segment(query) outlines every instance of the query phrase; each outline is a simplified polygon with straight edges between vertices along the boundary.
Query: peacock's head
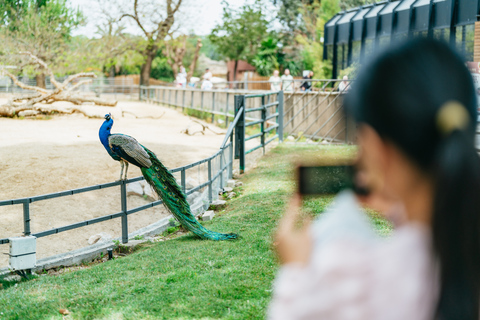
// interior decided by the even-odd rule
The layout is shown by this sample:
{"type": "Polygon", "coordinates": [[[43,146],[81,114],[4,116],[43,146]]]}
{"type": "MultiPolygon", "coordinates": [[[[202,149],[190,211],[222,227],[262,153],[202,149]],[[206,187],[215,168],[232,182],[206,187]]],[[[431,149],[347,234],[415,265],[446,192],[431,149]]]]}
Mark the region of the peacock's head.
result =
{"type": "Polygon", "coordinates": [[[107,121],[111,119],[111,113],[106,114],[104,117],[106,121],[107,119],[107,121]]]}

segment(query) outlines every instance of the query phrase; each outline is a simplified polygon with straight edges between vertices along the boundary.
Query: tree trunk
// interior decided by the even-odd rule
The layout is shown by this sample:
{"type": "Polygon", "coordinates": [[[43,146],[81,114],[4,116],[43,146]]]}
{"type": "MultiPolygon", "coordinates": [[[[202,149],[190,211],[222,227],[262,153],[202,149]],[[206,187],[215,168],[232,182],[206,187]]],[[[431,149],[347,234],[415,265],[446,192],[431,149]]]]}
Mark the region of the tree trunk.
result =
{"type": "MultiPolygon", "coordinates": [[[[233,77],[233,81],[236,81],[237,71],[238,64],[238,60],[235,60],[234,65],[233,77]]],[[[235,84],[234,87],[237,88],[238,88],[238,84],[235,84]]]]}
{"type": "Polygon", "coordinates": [[[36,76],[36,86],[42,88],[46,89],[46,78],[45,73],[41,72],[43,73],[38,73],[36,76]]]}
{"type": "Polygon", "coordinates": [[[141,71],[140,84],[143,85],[148,86],[150,78],[152,62],[156,54],[156,50],[153,50],[146,53],[145,58],[146,58],[144,63],[142,66],[141,71]]]}
{"type": "Polygon", "coordinates": [[[115,65],[112,65],[110,68],[109,74],[109,78],[114,78],[116,73],[115,70],[116,72],[115,67],[115,65]]]}
{"type": "Polygon", "coordinates": [[[193,75],[196,68],[196,64],[199,57],[199,53],[202,46],[201,40],[200,37],[197,41],[197,43],[195,51],[193,60],[190,65],[189,70],[187,74],[187,80],[189,81],[190,79],[193,75]]]}

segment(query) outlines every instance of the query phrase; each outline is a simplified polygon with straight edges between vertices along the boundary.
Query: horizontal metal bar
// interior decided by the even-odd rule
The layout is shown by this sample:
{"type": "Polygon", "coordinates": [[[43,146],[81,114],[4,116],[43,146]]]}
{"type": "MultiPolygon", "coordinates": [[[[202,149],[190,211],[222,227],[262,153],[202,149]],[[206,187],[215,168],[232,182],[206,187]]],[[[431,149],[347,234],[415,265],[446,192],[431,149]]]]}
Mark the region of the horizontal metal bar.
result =
{"type": "Polygon", "coordinates": [[[279,114],[278,112],[273,114],[272,114],[267,117],[266,118],[265,120],[267,121],[280,115],[279,114]]]}
{"type": "Polygon", "coordinates": [[[3,244],[8,244],[9,242],[8,238],[3,238],[5,239],[0,239],[0,245],[3,244]]]}
{"type": "Polygon", "coordinates": [[[34,236],[38,238],[43,237],[54,234],[79,228],[84,226],[91,225],[101,222],[117,218],[122,216],[124,212],[121,212],[117,213],[100,217],[84,221],[61,227],[48,230],[32,234],[34,236]]]}
{"type": "Polygon", "coordinates": [[[274,101],[276,102],[269,103],[265,105],[264,104],[264,108],[267,108],[278,105],[279,103],[279,101],[274,101]]]}
{"type": "Polygon", "coordinates": [[[251,126],[262,123],[265,121],[263,120],[259,120],[257,121],[249,122],[245,124],[245,127],[251,126]]]}
{"type": "Polygon", "coordinates": [[[250,136],[246,137],[245,140],[246,141],[248,141],[261,136],[264,134],[261,132],[260,133],[250,136]]]}
{"type": "Polygon", "coordinates": [[[266,93],[256,94],[245,95],[245,98],[254,98],[266,96],[277,94],[280,92],[264,92],[266,93]]]}
{"type": "Polygon", "coordinates": [[[278,128],[279,126],[280,125],[277,124],[273,125],[270,127],[264,130],[265,133],[267,133],[274,129],[278,128]]]}
{"type": "Polygon", "coordinates": [[[246,109],[245,111],[246,113],[250,112],[261,111],[265,109],[263,106],[262,107],[252,108],[246,109]]]}
{"type": "Polygon", "coordinates": [[[246,151],[245,154],[248,154],[262,147],[263,145],[261,144],[257,146],[246,151]]]}
{"type": "Polygon", "coordinates": [[[128,210],[127,210],[126,214],[129,215],[143,210],[157,206],[164,203],[163,202],[162,200],[158,200],[153,202],[152,202],[148,204],[144,205],[128,210]]]}
{"type": "Polygon", "coordinates": [[[186,191],[185,194],[187,196],[198,190],[207,186],[211,182],[209,181],[208,181],[204,183],[186,191]]]}
{"type": "Polygon", "coordinates": [[[265,145],[267,145],[274,140],[279,137],[277,133],[275,136],[274,136],[270,139],[265,142],[265,145]]]}

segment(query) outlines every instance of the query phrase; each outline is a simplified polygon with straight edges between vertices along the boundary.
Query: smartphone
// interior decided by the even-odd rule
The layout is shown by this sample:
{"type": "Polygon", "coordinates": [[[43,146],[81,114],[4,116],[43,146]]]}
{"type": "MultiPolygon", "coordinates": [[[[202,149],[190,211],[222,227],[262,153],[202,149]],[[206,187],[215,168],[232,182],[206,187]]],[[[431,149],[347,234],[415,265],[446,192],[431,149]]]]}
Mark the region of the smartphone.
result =
{"type": "Polygon", "coordinates": [[[299,193],[303,195],[320,195],[335,194],[345,189],[350,189],[360,195],[367,195],[369,192],[367,188],[358,186],[355,182],[355,167],[351,165],[336,165],[332,166],[326,165],[321,166],[298,166],[298,181],[299,193]]]}

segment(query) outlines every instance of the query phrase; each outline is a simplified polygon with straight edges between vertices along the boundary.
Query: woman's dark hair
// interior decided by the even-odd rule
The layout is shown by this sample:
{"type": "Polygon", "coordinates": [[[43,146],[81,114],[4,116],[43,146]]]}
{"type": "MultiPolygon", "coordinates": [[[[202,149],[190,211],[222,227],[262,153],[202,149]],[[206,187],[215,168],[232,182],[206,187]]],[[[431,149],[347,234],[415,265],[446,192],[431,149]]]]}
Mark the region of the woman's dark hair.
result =
{"type": "Polygon", "coordinates": [[[429,39],[415,39],[388,49],[365,66],[352,86],[344,101],[347,113],[353,116],[358,123],[365,123],[374,128],[381,137],[390,141],[402,150],[420,169],[431,177],[435,187],[432,222],[433,249],[440,268],[440,289],[436,318],[444,320],[457,319],[479,319],[480,281],[480,159],[474,147],[477,116],[477,100],[472,78],[462,58],[445,43],[429,39]],[[468,113],[466,126],[443,133],[437,123],[439,110],[453,100],[463,106],[468,113]]]}

